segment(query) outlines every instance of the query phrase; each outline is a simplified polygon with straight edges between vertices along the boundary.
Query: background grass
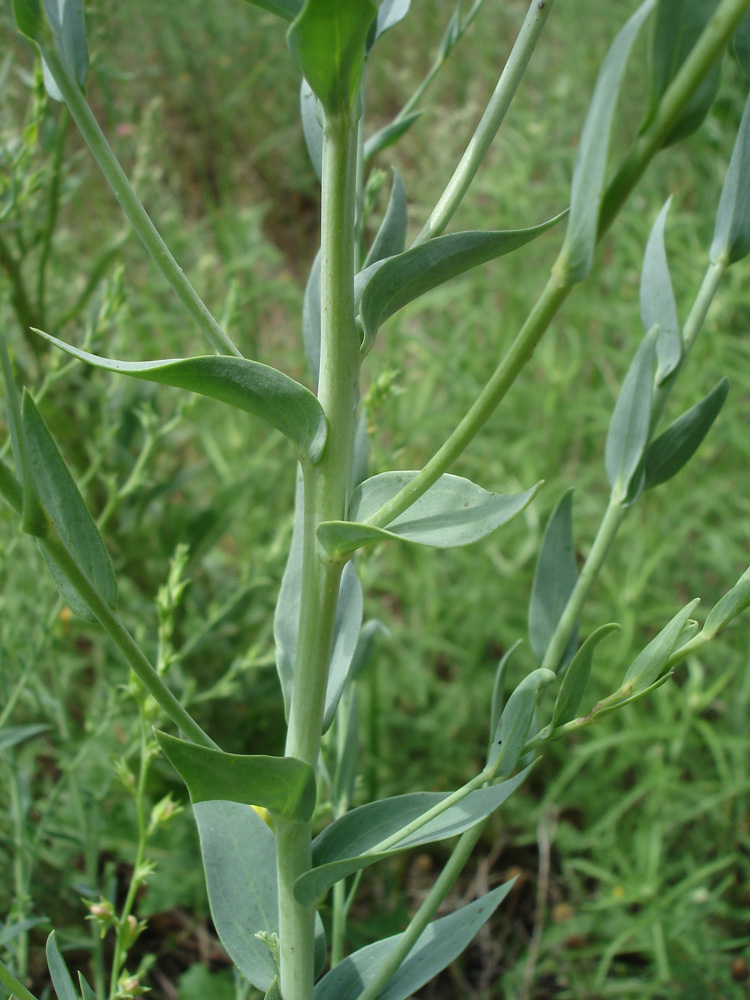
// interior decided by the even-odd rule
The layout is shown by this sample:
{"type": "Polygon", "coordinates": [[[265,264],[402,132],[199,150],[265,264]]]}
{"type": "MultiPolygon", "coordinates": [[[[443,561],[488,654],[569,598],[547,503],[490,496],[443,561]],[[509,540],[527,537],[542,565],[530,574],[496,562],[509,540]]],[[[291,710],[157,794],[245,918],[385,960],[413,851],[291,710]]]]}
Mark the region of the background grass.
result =
{"type": "MultiPolygon", "coordinates": [[[[488,830],[476,879],[490,884],[521,875],[508,906],[457,967],[421,997],[746,997],[750,791],[747,725],[750,689],[747,625],[741,620],[651,698],[550,749],[526,786],[488,830]],[[544,920],[532,984],[523,985],[530,940],[544,920]]],[[[607,501],[602,449],[612,405],[639,338],[638,285],[645,240],[662,202],[673,194],[667,239],[680,316],[685,318],[705,265],[717,199],[748,85],[727,59],[722,93],[700,133],[661,155],[601,248],[593,278],[576,290],[505,403],[454,471],[507,493],[544,478],[545,488],[522,518],[481,545],[448,552],[383,546],[362,560],[368,613],[389,626],[362,689],[363,796],[453,787],[473,774],[482,755],[493,674],[499,656],[524,634],[536,553],[546,518],[562,492],[573,485],[576,551],[586,553],[607,501]]],[[[98,116],[180,262],[246,354],[306,379],[298,333],[303,287],[317,244],[318,195],[296,117],[298,79],[276,19],[237,0],[98,2],[87,4],[94,59],[90,92],[98,116]]],[[[234,752],[280,752],[283,720],[273,661],[271,617],[290,535],[294,471],[283,441],[207,400],[182,400],[177,391],[118,381],[49,356],[40,369],[19,340],[18,359],[35,389],[50,370],[42,406],[97,515],[110,506],[105,534],[121,580],[123,616],[148,651],[155,651],[155,598],[178,542],[190,545],[189,584],[177,616],[175,644],[192,643],[170,680],[234,752]],[[143,474],[127,498],[113,500],[146,444],[143,474]],[[175,418],[169,435],[153,438],[154,428],[175,418]]],[[[113,764],[135,761],[137,738],[124,669],[97,632],[63,614],[39,557],[3,512],[0,700],[13,724],[47,723],[48,731],[0,757],[9,806],[0,819],[4,859],[0,914],[49,918],[83,967],[90,942],[79,897],[123,886],[134,853],[133,803],[113,764]]],[[[583,616],[582,634],[609,620],[623,626],[599,654],[590,699],[609,693],[638,649],[693,595],[710,607],[747,566],[750,513],[750,303],[745,262],[729,270],[667,417],[677,415],[728,374],[733,388],[719,422],[688,469],[633,509],[583,616]]],[[[467,408],[542,287],[561,237],[555,231],[527,248],[437,291],[389,320],[368,363],[371,472],[421,466],[467,408]]],[[[557,5],[512,112],[452,228],[513,228],[535,224],[565,206],[577,138],[601,57],[630,7],[590,2],[557,5]]],[[[82,316],[58,326],[98,258],[124,233],[118,210],[71,127],[48,288],[48,329],[116,357],[166,357],[206,350],[134,239],[124,244],[82,316]]],[[[398,166],[409,194],[410,232],[416,234],[446,181],[489,95],[526,5],[489,3],[428,94],[422,119],[378,167],[398,166]]],[[[150,983],[154,997],[236,995],[215,946],[198,947],[206,910],[191,818],[185,811],[152,846],[157,869],[138,906],[151,925],[143,944],[157,957],[150,983]]],[[[453,5],[414,1],[410,18],[382,39],[370,80],[368,111],[375,128],[393,116],[427,70],[453,5]]],[[[351,947],[398,929],[439,865],[440,851],[395,861],[368,874],[351,927],[351,947]]],[[[44,219],[48,162],[61,110],[48,107],[30,156],[28,195],[7,233],[15,241],[44,219]]],[[[0,15],[11,62],[1,97],[4,150],[28,116],[31,53],[14,35],[6,10],[0,15]]],[[[641,46],[618,116],[615,156],[637,128],[644,95],[641,46]]],[[[31,931],[30,976],[41,987],[46,919],[31,931]]],[[[149,795],[183,794],[163,761],[154,766],[149,795]]],[[[514,681],[534,665],[525,646],[514,659],[514,681]]],[[[23,272],[32,286],[39,250],[32,239],[23,272]]]]}

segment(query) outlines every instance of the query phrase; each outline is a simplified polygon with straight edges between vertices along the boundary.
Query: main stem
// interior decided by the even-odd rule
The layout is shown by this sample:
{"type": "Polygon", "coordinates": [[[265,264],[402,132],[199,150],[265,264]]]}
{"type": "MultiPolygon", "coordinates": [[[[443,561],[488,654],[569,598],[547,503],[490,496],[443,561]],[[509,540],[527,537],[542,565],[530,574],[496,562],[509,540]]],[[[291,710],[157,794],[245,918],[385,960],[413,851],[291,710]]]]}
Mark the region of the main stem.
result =
{"type": "MultiPolygon", "coordinates": [[[[327,120],[323,138],[321,247],[321,348],[319,398],[327,419],[328,435],[325,450],[317,465],[305,467],[305,492],[302,588],[297,652],[285,754],[317,765],[342,563],[329,562],[317,546],[316,530],[321,521],[343,519],[346,515],[350,485],[360,359],[359,342],[355,322],[354,289],[357,122],[349,115],[327,120]]],[[[280,941],[280,983],[283,1000],[312,1000],[314,972],[314,909],[297,904],[293,891],[294,883],[311,865],[311,824],[276,821],[280,941]]]]}

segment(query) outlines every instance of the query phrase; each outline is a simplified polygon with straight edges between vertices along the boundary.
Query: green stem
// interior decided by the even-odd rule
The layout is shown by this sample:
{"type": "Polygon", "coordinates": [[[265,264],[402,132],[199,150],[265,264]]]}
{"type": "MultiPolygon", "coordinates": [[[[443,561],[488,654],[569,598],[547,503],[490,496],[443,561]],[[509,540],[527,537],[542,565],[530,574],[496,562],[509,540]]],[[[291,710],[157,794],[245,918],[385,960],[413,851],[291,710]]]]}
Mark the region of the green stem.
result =
{"type": "Polygon", "coordinates": [[[344,955],[345,933],[346,923],[345,919],[346,901],[346,880],[342,879],[334,884],[332,895],[332,926],[331,937],[330,968],[333,968],[343,960],[344,955]]]}
{"type": "Polygon", "coordinates": [[[18,1000],[38,1000],[10,971],[4,963],[0,960],[0,982],[11,990],[13,995],[18,1000]]]}
{"type": "Polygon", "coordinates": [[[0,268],[5,271],[11,286],[10,301],[17,320],[25,338],[33,345],[36,338],[30,339],[30,328],[36,324],[36,314],[28,296],[19,261],[15,257],[0,234],[0,268]]]}
{"type": "Polygon", "coordinates": [[[57,135],[48,198],[46,222],[41,239],[41,247],[38,268],[37,291],[37,303],[40,326],[46,326],[46,289],[47,267],[51,250],[53,236],[59,210],[62,167],[65,144],[70,118],[66,108],[63,107],[57,135]]]}
{"type": "Polygon", "coordinates": [[[375,977],[356,999],[359,1000],[376,1000],[389,981],[408,955],[432,919],[468,860],[475,845],[481,834],[486,821],[482,821],[461,835],[440,875],[388,958],[379,969],[375,977]]]}
{"type": "Polygon", "coordinates": [[[143,244],[177,296],[192,316],[217,353],[241,357],[241,353],[218,324],[184,274],[158,232],[132,187],[100,128],[82,92],[70,78],[59,56],[53,48],[44,48],[44,57],[72,116],[101,171],[143,244]]]}
{"type": "Polygon", "coordinates": [[[422,230],[411,246],[416,246],[442,233],[450,221],[468,190],[502,123],[515,94],[554,4],[554,0],[540,4],[539,0],[532,0],[514,45],[491,98],[476,130],[451,178],[422,230]]]}

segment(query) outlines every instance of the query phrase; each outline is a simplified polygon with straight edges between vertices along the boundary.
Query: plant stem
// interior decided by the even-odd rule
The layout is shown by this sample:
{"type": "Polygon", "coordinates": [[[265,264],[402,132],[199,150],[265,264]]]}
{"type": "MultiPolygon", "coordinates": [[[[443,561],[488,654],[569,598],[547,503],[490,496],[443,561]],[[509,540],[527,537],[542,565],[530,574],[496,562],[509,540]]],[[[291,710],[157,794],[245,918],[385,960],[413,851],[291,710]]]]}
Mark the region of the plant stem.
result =
{"type": "MultiPolygon", "coordinates": [[[[357,194],[357,122],[344,116],[326,121],[323,136],[321,249],[321,345],[319,398],[327,419],[328,437],[323,455],[317,465],[305,467],[305,495],[302,588],[296,662],[285,753],[316,765],[319,754],[326,689],[342,565],[325,560],[317,547],[316,528],[324,520],[345,518],[349,496],[360,361],[359,343],[354,316],[355,209],[357,194]]],[[[277,845],[281,952],[280,983],[283,1000],[311,1000],[313,984],[314,909],[301,906],[294,899],[293,884],[311,865],[311,825],[277,821],[277,845]]]]}
{"type": "Polygon", "coordinates": [[[204,304],[167,247],[132,187],[100,128],[85,98],[76,84],[70,78],[59,56],[53,48],[44,48],[44,57],[72,116],[101,171],[140,239],[177,296],[192,316],[217,353],[242,357],[241,353],[224,332],[204,304]]]}
{"type": "Polygon", "coordinates": [[[44,230],[41,239],[41,247],[38,268],[37,291],[37,301],[39,320],[39,325],[46,326],[46,286],[47,270],[54,232],[59,210],[63,156],[70,118],[67,108],[63,107],[58,127],[48,196],[47,213],[44,230]]]}
{"type": "Polygon", "coordinates": [[[555,0],[547,0],[543,4],[537,0],[532,0],[527,13],[496,87],[477,128],[451,178],[422,230],[411,246],[416,246],[443,233],[469,188],[502,123],[520,83],[529,61],[551,11],[555,0]]]}

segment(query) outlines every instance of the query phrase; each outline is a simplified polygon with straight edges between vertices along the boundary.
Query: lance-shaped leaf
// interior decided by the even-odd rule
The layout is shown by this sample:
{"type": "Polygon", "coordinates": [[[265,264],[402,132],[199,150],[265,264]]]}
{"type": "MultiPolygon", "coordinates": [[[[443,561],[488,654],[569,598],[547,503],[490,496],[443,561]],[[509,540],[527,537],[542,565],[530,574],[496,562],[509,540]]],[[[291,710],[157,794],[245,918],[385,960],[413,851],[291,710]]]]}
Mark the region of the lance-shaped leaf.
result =
{"type": "Polygon", "coordinates": [[[13,510],[20,515],[23,511],[23,490],[21,484],[11,472],[2,460],[0,460],[0,494],[13,510]]]}
{"type": "MultiPolygon", "coordinates": [[[[97,527],[44,421],[31,396],[25,391],[23,401],[23,418],[24,434],[35,491],[56,528],[61,540],[101,596],[115,610],[117,603],[117,584],[105,545],[97,527]]],[[[97,620],[86,604],[69,583],[45,548],[44,554],[56,583],[65,601],[73,612],[89,621],[97,620]]]]}
{"type": "MultiPolygon", "coordinates": [[[[656,115],[661,99],[711,18],[718,5],[718,0],[659,0],[651,42],[648,74],[649,90],[648,107],[643,127],[647,126],[656,115]]],[[[686,106],[678,116],[665,140],[664,146],[679,141],[694,132],[703,122],[717,93],[720,81],[721,59],[711,69],[686,106]]]]}
{"type": "Polygon", "coordinates": [[[185,782],[193,803],[216,800],[222,800],[260,806],[277,813],[286,820],[304,822],[310,818],[315,807],[316,789],[314,770],[309,764],[297,758],[258,755],[250,756],[230,754],[176,738],[156,730],[156,738],[162,750],[185,782]]]}
{"type": "MultiPolygon", "coordinates": [[[[406,1000],[460,955],[505,898],[514,884],[514,880],[504,884],[472,903],[449,915],[431,923],[417,940],[415,945],[383,991],[378,994],[379,1000],[406,1000]]],[[[351,955],[332,969],[314,988],[314,1000],[356,1000],[371,981],[399,943],[401,935],[396,935],[367,946],[351,955]]]]}
{"type": "Polygon", "coordinates": [[[557,267],[561,281],[567,285],[583,280],[592,268],[614,114],[625,71],[633,46],[646,19],[654,7],[656,0],[646,0],[629,19],[616,37],[601,66],[579,143],[572,181],[570,215],[565,238],[557,267]]]}
{"type": "Polygon", "coordinates": [[[362,546],[388,538],[395,538],[440,548],[448,548],[469,544],[487,536],[521,512],[533,498],[541,483],[520,494],[507,495],[488,492],[466,479],[445,474],[405,511],[383,529],[359,523],[376,512],[419,473],[413,472],[385,472],[365,481],[352,495],[349,511],[352,521],[325,521],[318,527],[317,534],[320,544],[334,558],[340,558],[362,546]]]}
{"type": "Polygon", "coordinates": [[[88,55],[83,0],[34,0],[13,0],[13,10],[17,26],[22,33],[37,44],[41,52],[45,87],[52,98],[57,101],[62,101],[63,97],[44,57],[45,46],[54,45],[66,71],[82,90],[85,85],[88,68],[88,55]]]}
{"type": "Polygon", "coordinates": [[[721,598],[709,613],[702,630],[705,635],[713,637],[738,615],[750,606],[750,568],[745,571],[731,590],[721,598]]]}
{"type": "Polygon", "coordinates": [[[724,377],[704,399],[683,414],[648,446],[645,459],[645,489],[652,488],[665,482],[678,473],[694,454],[716,419],[723,406],[729,390],[729,381],[724,377]]]}
{"type": "Polygon", "coordinates": [[[733,41],[733,48],[738,61],[748,79],[750,79],[750,11],[743,18],[735,34],[733,41]]]}
{"type": "Polygon", "coordinates": [[[310,159],[319,181],[322,175],[322,160],[323,130],[317,107],[317,98],[307,82],[303,77],[301,84],[300,95],[300,112],[304,138],[310,159]]]}
{"type": "Polygon", "coordinates": [[[304,486],[301,470],[297,477],[295,497],[293,534],[274,616],[274,637],[276,664],[283,695],[286,716],[288,719],[291,703],[299,621],[301,596],[304,525],[304,486]]]}
{"type": "Polygon", "coordinates": [[[226,403],[259,417],[283,433],[295,446],[300,456],[316,463],[322,452],[326,437],[325,416],[318,400],[309,390],[278,370],[256,362],[231,356],[207,356],[159,361],[131,362],[102,358],[79,349],[41,331],[37,331],[49,341],[73,356],[104,370],[126,374],[136,378],[185,389],[226,403]]]}
{"type": "Polygon", "coordinates": [[[278,977],[275,977],[270,987],[264,996],[264,1000],[283,1000],[280,990],[280,986],[278,981],[278,977]]]}
{"type": "Polygon", "coordinates": [[[515,651],[520,645],[523,640],[519,639],[502,655],[497,667],[493,683],[491,703],[489,733],[490,749],[498,726],[505,702],[505,696],[507,681],[506,675],[510,659],[515,651]]]}
{"type": "Polygon", "coordinates": [[[685,626],[700,602],[699,599],[695,599],[678,612],[673,618],[641,652],[632,663],[624,677],[622,687],[629,688],[628,695],[635,696],[644,693],[646,689],[658,681],[666,671],[669,658],[685,626]]]}
{"type": "MultiPolygon", "coordinates": [[[[577,581],[577,569],[575,559],[572,526],[572,489],[566,492],[556,506],[549,519],[543,538],[535,573],[529,609],[528,621],[530,642],[537,661],[541,663],[577,581]]],[[[561,659],[561,666],[567,664],[575,653],[578,630],[576,626],[561,659]]]]}
{"type": "Polygon", "coordinates": [[[611,623],[596,629],[585,641],[574,657],[563,676],[561,686],[554,706],[551,724],[551,729],[565,724],[575,718],[588,683],[594,653],[600,641],[613,631],[620,628],[617,624],[611,623]]]}
{"type": "Polygon", "coordinates": [[[46,27],[46,23],[40,0],[13,0],[12,6],[14,18],[19,31],[30,40],[37,43],[43,40],[46,27]]]}
{"type": "Polygon", "coordinates": [[[379,326],[399,309],[428,291],[473,268],[509,253],[530,242],[556,224],[566,213],[561,214],[530,229],[492,232],[474,231],[462,232],[434,238],[385,261],[368,282],[361,299],[360,310],[364,330],[363,353],[367,353],[371,348],[379,326]]]}
{"type": "Polygon", "coordinates": [[[46,947],[46,957],[50,975],[58,1000],[79,1000],[71,976],[57,944],[54,930],[47,938],[46,947]]]}
{"type": "Polygon", "coordinates": [[[401,118],[395,120],[372,134],[364,143],[364,157],[367,162],[382,150],[396,144],[399,140],[424,113],[419,110],[410,113],[401,118]]]}
{"type": "Polygon", "coordinates": [[[378,261],[404,253],[407,227],[407,205],[406,194],[402,179],[397,169],[392,167],[393,175],[393,182],[388,206],[384,218],[367,255],[364,266],[365,268],[378,261]]]}
{"type": "Polygon", "coordinates": [[[745,257],[750,250],[750,99],[748,97],[719,202],[714,235],[710,251],[710,259],[715,262],[722,258],[731,264],[745,257]]]}
{"type": "Polygon", "coordinates": [[[334,117],[351,113],[358,96],[363,70],[366,40],[372,23],[377,15],[377,9],[371,0],[307,0],[290,28],[287,36],[290,49],[304,76],[321,102],[327,115],[334,117]]]}
{"type": "Polygon", "coordinates": [[[488,766],[495,766],[495,773],[501,776],[510,773],[519,761],[531,727],[538,695],[541,688],[557,679],[555,673],[544,668],[538,668],[525,677],[512,693],[504,709],[498,725],[488,757],[488,766]]]}
{"type": "Polygon", "coordinates": [[[303,6],[304,0],[248,0],[255,6],[275,14],[289,22],[293,21],[299,14],[303,6]]]}
{"type": "Polygon", "coordinates": [[[314,384],[317,388],[319,378],[321,343],[321,254],[318,250],[312,265],[306,286],[303,300],[302,329],[305,354],[314,384]]]}
{"type": "Polygon", "coordinates": [[[0,334],[0,363],[6,398],[6,418],[10,435],[11,445],[16,470],[21,479],[20,483],[3,464],[0,476],[0,487],[5,498],[22,517],[22,530],[37,537],[44,536],[47,527],[46,517],[35,487],[29,451],[26,445],[20,402],[10,360],[6,348],[4,338],[0,334]]]}
{"type": "Polygon", "coordinates": [[[344,569],[341,580],[335,622],[333,649],[331,655],[327,688],[326,693],[323,732],[327,731],[333,721],[339,701],[353,662],[362,623],[363,611],[363,600],[362,587],[354,565],[351,561],[344,569]]]}
{"type": "Polygon", "coordinates": [[[314,906],[336,882],[379,861],[411,848],[437,842],[460,834],[499,808],[521,784],[530,771],[528,767],[510,780],[471,792],[459,801],[411,832],[387,849],[379,851],[373,849],[388,838],[394,838],[408,825],[415,823],[429,811],[448,799],[448,793],[413,793],[379,801],[352,810],[326,828],[315,840],[313,846],[313,868],[298,879],[295,885],[295,897],[301,905],[314,906]]]}
{"type": "Polygon", "coordinates": [[[627,496],[633,477],[638,471],[648,440],[651,412],[655,343],[659,328],[653,327],[640,345],[624,379],[610,422],[605,449],[605,464],[607,476],[613,495],[621,499],[627,496]]]}
{"type": "Polygon", "coordinates": [[[641,316],[645,332],[657,325],[659,330],[656,346],[657,367],[656,384],[661,384],[679,365],[682,354],[682,340],[675,299],[666,253],[664,234],[666,219],[671,202],[671,196],[661,210],[653,226],[646,246],[641,277],[640,294],[641,316]]]}
{"type": "Polygon", "coordinates": [[[82,1000],[98,1000],[95,993],[81,972],[79,970],[78,975],[82,1000]]]}
{"type": "Polygon", "coordinates": [[[49,730],[50,726],[43,724],[30,724],[32,725],[13,726],[0,729],[0,752],[8,749],[49,730]]]}
{"type": "Polygon", "coordinates": [[[368,53],[376,41],[388,30],[400,22],[407,15],[412,0],[383,0],[379,7],[376,20],[371,27],[367,41],[366,49],[368,53]]]}

